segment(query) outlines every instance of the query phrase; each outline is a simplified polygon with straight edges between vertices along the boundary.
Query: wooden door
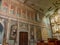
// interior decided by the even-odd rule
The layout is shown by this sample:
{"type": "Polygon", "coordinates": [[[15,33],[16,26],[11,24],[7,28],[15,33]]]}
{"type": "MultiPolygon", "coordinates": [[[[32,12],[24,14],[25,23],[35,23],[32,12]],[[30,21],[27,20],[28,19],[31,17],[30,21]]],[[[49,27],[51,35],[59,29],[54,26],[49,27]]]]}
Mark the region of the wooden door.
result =
{"type": "Polygon", "coordinates": [[[19,45],[28,45],[28,32],[20,32],[19,35],[19,45]]]}

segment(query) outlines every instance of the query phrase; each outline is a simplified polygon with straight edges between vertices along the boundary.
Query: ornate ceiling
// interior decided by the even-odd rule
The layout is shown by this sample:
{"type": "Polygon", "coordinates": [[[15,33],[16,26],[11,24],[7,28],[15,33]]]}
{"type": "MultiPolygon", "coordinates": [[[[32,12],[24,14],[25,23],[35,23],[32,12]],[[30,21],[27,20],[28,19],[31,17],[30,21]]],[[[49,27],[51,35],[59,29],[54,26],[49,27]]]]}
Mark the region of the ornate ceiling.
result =
{"type": "Polygon", "coordinates": [[[46,12],[55,8],[60,7],[60,0],[18,0],[32,8],[37,10],[43,13],[47,13],[46,12]]]}

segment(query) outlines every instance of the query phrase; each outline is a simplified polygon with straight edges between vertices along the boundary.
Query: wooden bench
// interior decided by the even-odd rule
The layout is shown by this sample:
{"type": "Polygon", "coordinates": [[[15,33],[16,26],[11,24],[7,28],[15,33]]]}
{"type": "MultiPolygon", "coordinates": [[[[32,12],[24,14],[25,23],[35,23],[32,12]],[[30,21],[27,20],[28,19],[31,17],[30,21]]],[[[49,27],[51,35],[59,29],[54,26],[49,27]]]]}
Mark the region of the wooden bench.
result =
{"type": "Polygon", "coordinates": [[[49,38],[51,39],[48,39],[48,45],[56,45],[56,43],[57,39],[53,38],[49,38]]]}
{"type": "Polygon", "coordinates": [[[44,41],[39,41],[41,42],[37,42],[37,45],[44,45],[44,41]]]}
{"type": "Polygon", "coordinates": [[[56,45],[60,45],[60,40],[57,40],[56,43],[56,45]]]}

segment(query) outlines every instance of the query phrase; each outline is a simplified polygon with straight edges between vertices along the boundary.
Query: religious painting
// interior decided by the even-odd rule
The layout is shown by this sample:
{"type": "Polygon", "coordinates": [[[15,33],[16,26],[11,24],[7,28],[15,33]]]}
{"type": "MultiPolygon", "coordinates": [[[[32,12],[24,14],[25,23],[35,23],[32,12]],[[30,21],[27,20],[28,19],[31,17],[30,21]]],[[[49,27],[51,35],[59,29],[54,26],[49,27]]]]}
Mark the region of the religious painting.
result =
{"type": "Polygon", "coordinates": [[[31,19],[30,10],[27,10],[27,19],[30,20],[31,19]]]}
{"type": "Polygon", "coordinates": [[[40,22],[40,15],[41,14],[37,13],[37,21],[40,22]]]}
{"type": "Polygon", "coordinates": [[[17,8],[17,16],[21,17],[21,9],[19,8],[17,8]]]}
{"type": "Polygon", "coordinates": [[[5,1],[7,0],[4,0],[2,4],[2,9],[3,7],[2,11],[5,12],[9,11],[8,10],[8,2],[7,4],[8,1],[9,0],[5,1]]]}
{"type": "Polygon", "coordinates": [[[35,21],[37,21],[37,13],[35,11],[35,21]]]}
{"type": "Polygon", "coordinates": [[[25,18],[26,18],[26,12],[27,12],[25,8],[22,8],[22,17],[25,18]]]}
{"type": "Polygon", "coordinates": [[[41,32],[41,27],[37,26],[36,27],[36,37],[37,41],[40,41],[42,39],[41,32]]]}
{"type": "Polygon", "coordinates": [[[32,14],[30,14],[31,16],[31,20],[34,20],[34,12],[33,11],[29,12],[32,14]]]}
{"type": "Polygon", "coordinates": [[[10,12],[8,13],[12,14],[15,14],[15,8],[14,4],[11,4],[10,8],[10,12]]]}
{"type": "Polygon", "coordinates": [[[19,25],[20,30],[28,30],[28,24],[26,23],[20,22],[19,25]]]}
{"type": "Polygon", "coordinates": [[[40,17],[39,13],[35,12],[35,21],[40,22],[40,17]]]}
{"type": "Polygon", "coordinates": [[[30,25],[30,39],[34,41],[34,25],[30,25]]]}
{"type": "Polygon", "coordinates": [[[10,28],[10,35],[9,39],[12,40],[16,41],[17,36],[18,24],[16,21],[11,21],[10,28]]]}

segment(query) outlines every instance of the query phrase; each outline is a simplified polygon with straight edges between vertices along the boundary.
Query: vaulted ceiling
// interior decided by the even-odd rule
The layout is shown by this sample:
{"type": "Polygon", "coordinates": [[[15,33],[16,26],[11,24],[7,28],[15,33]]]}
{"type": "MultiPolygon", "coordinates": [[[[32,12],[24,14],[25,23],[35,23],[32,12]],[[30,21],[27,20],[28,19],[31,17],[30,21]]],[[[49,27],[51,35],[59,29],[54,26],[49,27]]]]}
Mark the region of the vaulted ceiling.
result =
{"type": "Polygon", "coordinates": [[[59,9],[60,7],[60,0],[18,0],[25,4],[31,7],[32,8],[37,10],[43,13],[46,13],[48,11],[58,7],[59,9]]]}

